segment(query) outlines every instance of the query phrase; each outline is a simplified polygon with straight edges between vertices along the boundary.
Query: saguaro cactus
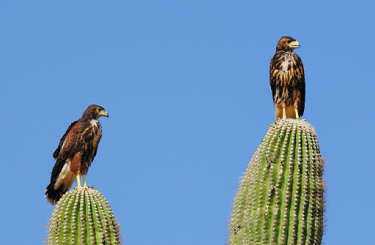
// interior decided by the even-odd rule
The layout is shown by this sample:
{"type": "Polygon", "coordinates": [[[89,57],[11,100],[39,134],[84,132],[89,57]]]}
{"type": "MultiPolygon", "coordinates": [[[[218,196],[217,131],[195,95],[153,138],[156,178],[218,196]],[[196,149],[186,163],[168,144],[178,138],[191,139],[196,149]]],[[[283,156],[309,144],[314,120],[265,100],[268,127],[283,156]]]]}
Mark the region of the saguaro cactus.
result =
{"type": "Polygon", "coordinates": [[[51,245],[56,244],[84,244],[88,245],[95,244],[121,244],[119,229],[119,225],[116,221],[113,213],[107,201],[100,192],[91,188],[76,188],[64,194],[57,204],[52,215],[49,226],[47,244],[51,245]]]}
{"type": "Polygon", "coordinates": [[[235,198],[230,221],[230,231],[229,244],[257,244],[261,245],[276,244],[280,245],[299,244],[321,244],[324,225],[323,215],[324,211],[324,185],[322,177],[323,173],[323,164],[316,133],[312,126],[304,120],[286,119],[277,122],[270,127],[265,137],[250,161],[235,198]]]}

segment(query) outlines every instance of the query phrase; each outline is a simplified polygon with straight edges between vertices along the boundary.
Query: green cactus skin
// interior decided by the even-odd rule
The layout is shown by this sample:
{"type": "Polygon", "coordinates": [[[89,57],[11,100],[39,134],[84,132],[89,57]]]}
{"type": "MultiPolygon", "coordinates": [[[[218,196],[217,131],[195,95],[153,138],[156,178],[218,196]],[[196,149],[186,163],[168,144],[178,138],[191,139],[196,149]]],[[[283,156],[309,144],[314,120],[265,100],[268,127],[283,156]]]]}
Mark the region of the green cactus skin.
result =
{"type": "Polygon", "coordinates": [[[321,244],[324,226],[324,183],[322,178],[324,167],[315,130],[310,124],[303,120],[283,119],[270,126],[265,137],[250,161],[235,198],[231,216],[229,242],[231,244],[249,244],[264,245],[275,244],[280,245],[315,244],[321,244]]]}
{"type": "Polygon", "coordinates": [[[64,194],[57,204],[53,212],[50,222],[48,232],[47,244],[52,245],[56,244],[60,245],[64,244],[68,245],[73,244],[97,245],[98,244],[121,244],[119,226],[107,201],[100,192],[91,188],[76,188],[64,194]]]}

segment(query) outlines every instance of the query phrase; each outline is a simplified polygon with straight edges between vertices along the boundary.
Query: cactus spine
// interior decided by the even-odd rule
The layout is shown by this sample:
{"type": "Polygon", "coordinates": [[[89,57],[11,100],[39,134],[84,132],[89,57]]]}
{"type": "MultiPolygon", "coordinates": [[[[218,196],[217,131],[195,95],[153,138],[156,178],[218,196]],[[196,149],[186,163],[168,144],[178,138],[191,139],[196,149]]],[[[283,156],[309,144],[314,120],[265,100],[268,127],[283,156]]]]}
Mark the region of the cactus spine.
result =
{"type": "Polygon", "coordinates": [[[113,213],[107,201],[100,192],[91,188],[76,188],[64,194],[57,204],[52,215],[49,226],[47,244],[51,245],[58,244],[96,244],[121,244],[120,240],[119,225],[116,221],[113,213]]]}
{"type": "Polygon", "coordinates": [[[322,177],[323,173],[323,162],[320,152],[316,132],[310,124],[303,120],[285,119],[277,122],[270,127],[265,137],[250,161],[235,198],[230,221],[230,231],[229,244],[255,244],[259,245],[278,244],[282,245],[297,244],[321,244],[324,225],[323,215],[324,211],[324,185],[322,177]]]}

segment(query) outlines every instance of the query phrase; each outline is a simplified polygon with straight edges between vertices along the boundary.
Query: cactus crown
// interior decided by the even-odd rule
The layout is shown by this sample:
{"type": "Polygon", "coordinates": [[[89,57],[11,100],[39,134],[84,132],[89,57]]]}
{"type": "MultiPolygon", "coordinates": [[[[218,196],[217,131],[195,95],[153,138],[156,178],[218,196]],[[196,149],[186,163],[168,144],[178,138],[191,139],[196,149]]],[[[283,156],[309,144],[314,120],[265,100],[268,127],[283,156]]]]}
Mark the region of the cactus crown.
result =
{"type": "Polygon", "coordinates": [[[321,156],[316,133],[312,126],[304,120],[286,119],[277,122],[271,126],[252,158],[245,173],[234,201],[230,223],[230,244],[320,244],[323,233],[324,192],[323,173],[323,161],[321,156]]]}
{"type": "Polygon", "coordinates": [[[76,188],[64,194],[57,204],[53,212],[50,222],[48,232],[47,244],[51,245],[56,244],[121,244],[119,229],[119,225],[116,221],[113,213],[107,201],[100,192],[91,188],[76,188]]]}

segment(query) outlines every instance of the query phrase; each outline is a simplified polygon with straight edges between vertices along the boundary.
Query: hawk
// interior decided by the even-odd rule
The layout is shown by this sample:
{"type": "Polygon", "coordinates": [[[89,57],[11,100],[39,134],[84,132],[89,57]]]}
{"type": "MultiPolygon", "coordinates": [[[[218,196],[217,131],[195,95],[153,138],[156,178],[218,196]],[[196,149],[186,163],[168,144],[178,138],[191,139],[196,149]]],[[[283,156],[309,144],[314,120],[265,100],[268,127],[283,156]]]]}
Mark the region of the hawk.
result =
{"type": "Polygon", "coordinates": [[[75,179],[77,180],[78,188],[82,188],[80,178],[82,175],[83,183],[83,188],[87,188],[86,175],[90,166],[96,155],[99,143],[102,136],[102,128],[98,120],[100,116],[108,117],[109,115],[102,106],[95,105],[90,105],[83,113],[82,117],[70,125],[65,133],[60,140],[59,144],[53,155],[56,161],[51,173],[50,183],[45,190],[45,194],[47,201],[54,205],[60,199],[62,195],[70,189],[75,179]]]}
{"type": "Polygon", "coordinates": [[[293,52],[294,49],[299,48],[300,44],[297,40],[289,36],[283,36],[278,42],[276,46],[276,52],[270,62],[270,83],[275,110],[276,118],[284,119],[289,118],[299,119],[304,113],[305,99],[305,81],[303,64],[301,59],[297,54],[293,52]]]}

